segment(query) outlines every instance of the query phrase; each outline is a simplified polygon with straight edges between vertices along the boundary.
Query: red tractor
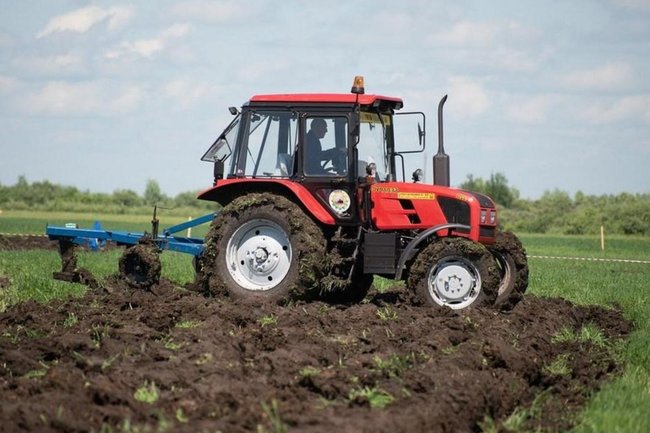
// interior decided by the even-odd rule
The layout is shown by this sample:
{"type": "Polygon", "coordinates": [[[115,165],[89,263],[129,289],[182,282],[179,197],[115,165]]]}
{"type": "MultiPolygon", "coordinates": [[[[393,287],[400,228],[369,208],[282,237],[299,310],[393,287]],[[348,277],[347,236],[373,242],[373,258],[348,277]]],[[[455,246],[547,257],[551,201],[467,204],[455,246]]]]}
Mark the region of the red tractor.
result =
{"type": "Polygon", "coordinates": [[[249,299],[284,300],[322,295],[349,302],[364,299],[375,275],[405,281],[414,298],[424,303],[458,309],[481,305],[509,308],[519,301],[527,287],[528,269],[524,249],[514,234],[498,230],[497,209],[492,199],[482,194],[449,187],[449,161],[442,144],[442,108],[446,97],[439,103],[439,152],[434,158],[434,185],[422,183],[422,170],[416,170],[411,181],[404,180],[404,154],[424,151],[424,113],[404,113],[418,120],[417,149],[398,149],[394,123],[402,120],[396,112],[404,105],[400,98],[364,93],[363,77],[356,77],[350,94],[274,94],[254,96],[239,109],[229,108],[235,118],[201,158],[214,164],[214,185],[200,194],[198,198],[219,203],[223,207],[209,230],[204,249],[197,262],[197,283],[203,290],[249,299]]]}

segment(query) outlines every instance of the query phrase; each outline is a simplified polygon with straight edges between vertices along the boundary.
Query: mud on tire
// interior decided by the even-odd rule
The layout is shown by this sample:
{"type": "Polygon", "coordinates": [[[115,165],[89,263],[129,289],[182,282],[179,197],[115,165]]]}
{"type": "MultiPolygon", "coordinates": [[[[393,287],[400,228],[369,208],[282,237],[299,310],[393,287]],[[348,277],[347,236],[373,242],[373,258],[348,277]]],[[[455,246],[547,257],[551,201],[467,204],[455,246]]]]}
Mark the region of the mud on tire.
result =
{"type": "Polygon", "coordinates": [[[512,232],[498,232],[496,238],[496,243],[487,248],[494,256],[500,272],[500,283],[498,289],[498,294],[494,305],[501,310],[510,310],[522,299],[528,285],[528,274],[529,272],[525,250],[519,239],[512,232]]]}
{"type": "Polygon", "coordinates": [[[131,287],[137,289],[147,289],[159,283],[161,271],[160,250],[154,242],[144,237],[139,243],[126,249],[119,260],[119,269],[121,278],[131,287]]]}
{"type": "Polygon", "coordinates": [[[447,306],[453,309],[460,309],[477,306],[492,305],[496,299],[499,276],[497,266],[493,257],[483,245],[461,238],[442,238],[432,242],[418,253],[411,267],[407,282],[407,286],[414,295],[417,301],[434,306],[442,307],[447,306]]]}
{"type": "Polygon", "coordinates": [[[206,247],[200,261],[201,270],[197,275],[197,281],[203,290],[215,295],[228,294],[235,298],[254,300],[285,301],[291,298],[301,298],[311,294],[312,290],[325,273],[326,243],[322,232],[310,217],[305,214],[300,207],[283,196],[267,193],[256,193],[242,196],[227,205],[215,219],[206,238],[206,247]]]}

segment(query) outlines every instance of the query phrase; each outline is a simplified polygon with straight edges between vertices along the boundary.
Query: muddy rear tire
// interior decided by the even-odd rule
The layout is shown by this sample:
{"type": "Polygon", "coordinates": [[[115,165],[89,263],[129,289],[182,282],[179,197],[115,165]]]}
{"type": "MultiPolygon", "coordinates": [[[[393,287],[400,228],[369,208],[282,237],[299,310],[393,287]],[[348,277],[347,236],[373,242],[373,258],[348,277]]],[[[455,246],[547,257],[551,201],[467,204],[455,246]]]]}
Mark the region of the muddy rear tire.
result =
{"type": "Polygon", "coordinates": [[[322,231],[302,210],[299,206],[284,197],[268,193],[245,195],[234,200],[215,218],[207,239],[206,248],[201,260],[206,289],[213,294],[227,293],[234,298],[263,301],[286,301],[293,298],[302,298],[310,294],[324,273],[326,244],[322,231]]]}
{"type": "Polygon", "coordinates": [[[523,297],[528,285],[528,276],[529,272],[525,250],[517,236],[510,232],[498,232],[496,238],[496,243],[487,248],[493,255],[497,263],[500,274],[500,282],[495,305],[498,309],[505,310],[511,310],[523,297]]]}
{"type": "Polygon", "coordinates": [[[499,279],[496,263],[492,255],[483,245],[461,238],[443,238],[434,241],[420,251],[413,262],[407,282],[407,286],[415,295],[417,300],[426,304],[434,306],[447,307],[454,309],[464,309],[470,307],[492,305],[496,298],[499,279]]]}

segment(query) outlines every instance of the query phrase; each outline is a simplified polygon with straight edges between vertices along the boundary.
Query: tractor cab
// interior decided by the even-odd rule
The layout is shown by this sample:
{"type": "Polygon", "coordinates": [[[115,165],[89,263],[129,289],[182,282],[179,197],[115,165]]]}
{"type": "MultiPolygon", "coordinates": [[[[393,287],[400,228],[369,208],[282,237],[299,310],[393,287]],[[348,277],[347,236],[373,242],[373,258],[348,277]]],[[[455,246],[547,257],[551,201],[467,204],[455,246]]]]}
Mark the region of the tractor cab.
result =
{"type": "MultiPolygon", "coordinates": [[[[304,196],[310,195],[330,217],[320,222],[356,225],[364,219],[360,194],[371,184],[396,180],[396,161],[401,155],[395,152],[393,122],[393,116],[403,105],[401,98],[364,94],[362,79],[349,94],[275,94],[254,96],[238,110],[230,108],[235,118],[203,156],[202,160],[214,163],[214,186],[199,197],[225,204],[234,198],[234,191],[248,188],[256,190],[283,191],[296,195],[302,202],[304,196]]],[[[404,176],[403,157],[400,164],[402,181],[404,176]]]]}

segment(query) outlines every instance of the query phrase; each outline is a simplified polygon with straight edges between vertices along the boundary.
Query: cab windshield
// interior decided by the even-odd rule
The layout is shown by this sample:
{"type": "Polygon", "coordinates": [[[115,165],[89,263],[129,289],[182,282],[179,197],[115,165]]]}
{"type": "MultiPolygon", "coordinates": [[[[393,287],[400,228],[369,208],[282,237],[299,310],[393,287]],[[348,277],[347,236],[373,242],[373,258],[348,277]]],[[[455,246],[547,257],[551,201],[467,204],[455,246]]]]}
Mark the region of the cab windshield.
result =
{"type": "Polygon", "coordinates": [[[360,111],[360,121],[359,142],[357,146],[358,156],[358,176],[367,176],[367,167],[372,164],[375,164],[375,177],[381,181],[390,179],[390,166],[387,153],[386,138],[386,129],[391,126],[391,117],[387,115],[382,115],[380,120],[379,114],[375,112],[360,111]]]}

